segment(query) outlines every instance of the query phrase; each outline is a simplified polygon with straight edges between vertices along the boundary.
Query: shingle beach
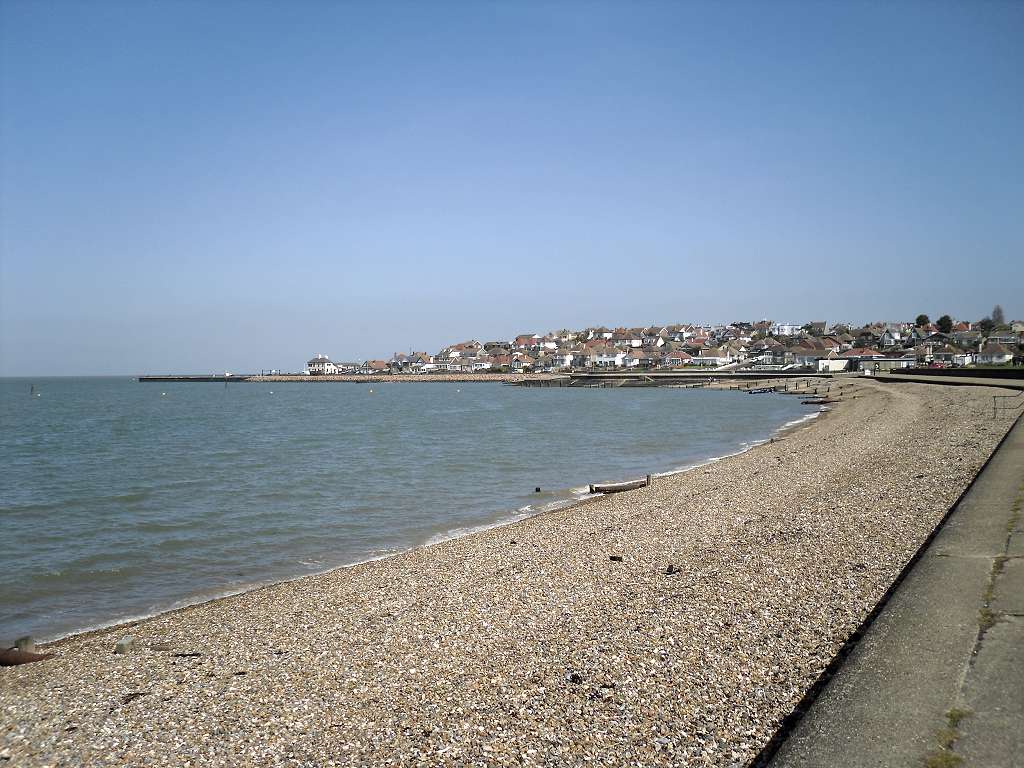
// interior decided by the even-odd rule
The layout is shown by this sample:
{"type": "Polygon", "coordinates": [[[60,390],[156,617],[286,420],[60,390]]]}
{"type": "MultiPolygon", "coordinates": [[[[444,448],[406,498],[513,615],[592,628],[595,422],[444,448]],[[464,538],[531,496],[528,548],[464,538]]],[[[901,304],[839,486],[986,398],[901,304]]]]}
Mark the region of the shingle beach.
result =
{"type": "Polygon", "coordinates": [[[57,656],[44,662],[0,669],[0,765],[25,766],[746,765],[760,750],[964,489],[1012,423],[1009,414],[992,419],[991,388],[861,382],[851,386],[828,414],[743,454],[657,480],[648,488],[610,496],[376,561],[316,575],[49,644],[57,656]],[[135,650],[115,655],[115,643],[131,634],[135,650]]]}

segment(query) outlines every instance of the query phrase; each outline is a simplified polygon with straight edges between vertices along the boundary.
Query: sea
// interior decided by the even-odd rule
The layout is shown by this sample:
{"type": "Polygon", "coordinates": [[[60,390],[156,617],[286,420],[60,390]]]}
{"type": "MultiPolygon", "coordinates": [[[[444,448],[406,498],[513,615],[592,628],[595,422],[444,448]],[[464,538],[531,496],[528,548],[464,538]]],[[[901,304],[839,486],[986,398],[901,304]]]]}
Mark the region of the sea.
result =
{"type": "Polygon", "coordinates": [[[0,379],[0,648],[25,635],[48,640],[300,576],[369,560],[510,522],[573,503],[587,494],[588,483],[625,480],[691,468],[747,449],[817,411],[791,396],[676,388],[530,388],[488,383],[150,383],[125,377],[0,379]]]}

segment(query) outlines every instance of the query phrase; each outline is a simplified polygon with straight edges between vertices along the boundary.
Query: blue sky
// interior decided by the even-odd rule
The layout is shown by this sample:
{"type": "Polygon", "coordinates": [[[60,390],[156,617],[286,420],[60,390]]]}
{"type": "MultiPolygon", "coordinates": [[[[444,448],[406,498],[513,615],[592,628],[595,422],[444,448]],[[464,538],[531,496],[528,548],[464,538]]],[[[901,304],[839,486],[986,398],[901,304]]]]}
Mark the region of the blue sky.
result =
{"type": "Polygon", "coordinates": [[[1024,2],[525,3],[156,2],[5,3],[0,10],[0,375],[295,370],[316,351],[349,360],[562,327],[749,319],[856,321],[911,318],[919,312],[978,319],[1001,302],[1008,317],[1024,316],[1024,2]]]}

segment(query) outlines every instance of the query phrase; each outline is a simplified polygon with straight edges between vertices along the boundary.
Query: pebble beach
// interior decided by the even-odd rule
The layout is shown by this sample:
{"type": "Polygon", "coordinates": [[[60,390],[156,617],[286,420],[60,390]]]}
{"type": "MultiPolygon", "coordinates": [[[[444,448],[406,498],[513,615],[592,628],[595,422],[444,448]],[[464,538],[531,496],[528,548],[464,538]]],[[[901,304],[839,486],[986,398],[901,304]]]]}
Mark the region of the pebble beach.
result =
{"type": "Polygon", "coordinates": [[[650,487],[594,499],[491,530],[51,643],[39,649],[56,655],[42,662],[0,669],[0,766],[99,766],[598,765],[745,766],[754,758],[959,496],[1013,422],[1009,414],[992,419],[992,388],[855,382],[824,415],[742,454],[657,480],[650,487]],[[130,652],[115,655],[115,644],[130,635],[130,652]]]}

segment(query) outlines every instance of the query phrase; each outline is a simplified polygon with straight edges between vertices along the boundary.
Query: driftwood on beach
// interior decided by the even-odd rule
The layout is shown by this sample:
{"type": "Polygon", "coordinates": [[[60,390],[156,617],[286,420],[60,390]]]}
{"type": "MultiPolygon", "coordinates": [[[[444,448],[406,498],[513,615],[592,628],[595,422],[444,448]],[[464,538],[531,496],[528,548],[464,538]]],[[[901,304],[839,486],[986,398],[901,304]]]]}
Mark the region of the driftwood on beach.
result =
{"type": "Polygon", "coordinates": [[[8,649],[0,649],[0,666],[16,666],[45,660],[54,656],[54,653],[38,653],[21,650],[14,648],[8,649]]]}
{"type": "Polygon", "coordinates": [[[631,490],[649,486],[652,480],[652,476],[648,475],[643,479],[616,483],[594,484],[590,484],[589,489],[590,493],[613,493],[631,490]]]}

